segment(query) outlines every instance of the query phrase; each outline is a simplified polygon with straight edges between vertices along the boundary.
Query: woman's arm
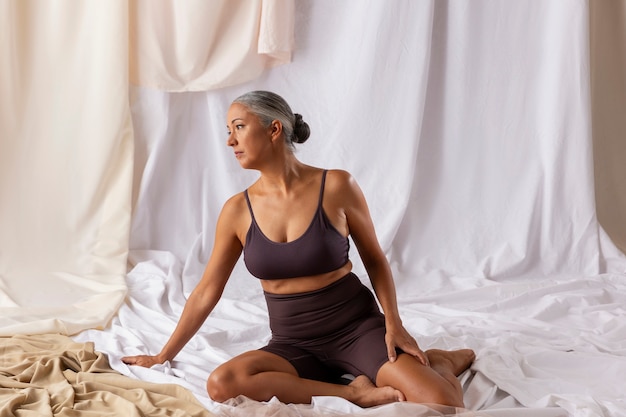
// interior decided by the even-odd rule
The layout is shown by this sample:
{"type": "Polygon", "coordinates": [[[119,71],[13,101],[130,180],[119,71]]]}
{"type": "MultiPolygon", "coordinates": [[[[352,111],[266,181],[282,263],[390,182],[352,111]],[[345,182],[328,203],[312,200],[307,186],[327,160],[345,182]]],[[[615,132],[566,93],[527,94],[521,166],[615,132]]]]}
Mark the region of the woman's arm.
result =
{"type": "Polygon", "coordinates": [[[147,367],[173,359],[198,330],[211,312],[221,297],[225,286],[236,263],[242,251],[242,244],[236,232],[236,226],[241,217],[237,215],[236,205],[231,198],[224,206],[217,223],[213,250],[200,282],[192,292],[186,303],[178,323],[173,333],[159,354],[153,356],[149,355],[142,355],[123,357],[122,361],[128,364],[147,367]]]}
{"type": "Polygon", "coordinates": [[[339,194],[343,200],[343,206],[349,231],[366,269],[376,295],[384,312],[387,332],[386,337],[389,359],[393,362],[396,358],[396,347],[418,358],[424,365],[428,365],[428,360],[413,337],[408,333],[404,327],[398,310],[395,287],[390,266],[377,238],[374,227],[365,198],[360,188],[352,176],[344,171],[333,171],[338,178],[336,184],[339,194]]]}

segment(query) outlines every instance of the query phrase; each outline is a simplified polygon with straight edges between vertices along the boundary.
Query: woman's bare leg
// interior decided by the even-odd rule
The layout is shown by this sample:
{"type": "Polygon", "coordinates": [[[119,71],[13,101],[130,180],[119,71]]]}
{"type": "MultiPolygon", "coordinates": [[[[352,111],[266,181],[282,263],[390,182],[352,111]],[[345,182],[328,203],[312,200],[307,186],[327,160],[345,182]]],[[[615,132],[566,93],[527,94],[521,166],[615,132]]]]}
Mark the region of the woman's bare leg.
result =
{"type": "Polygon", "coordinates": [[[211,398],[216,401],[222,402],[240,395],[259,401],[266,401],[275,396],[283,403],[299,403],[306,404],[310,403],[313,396],[334,396],[341,397],[362,407],[366,407],[404,400],[404,396],[399,390],[389,387],[377,387],[365,376],[357,377],[350,385],[340,385],[300,378],[291,363],[278,355],[263,351],[251,351],[240,355],[221,365],[211,373],[207,382],[207,390],[211,398]]]}
{"type": "Polygon", "coordinates": [[[427,367],[423,365],[413,356],[406,354],[400,354],[395,362],[387,362],[379,370],[376,382],[378,386],[391,386],[405,394],[407,402],[426,403],[463,407],[463,391],[457,376],[469,367],[475,358],[474,352],[469,349],[450,351],[437,350],[433,349],[426,352],[431,366],[427,367]]]}

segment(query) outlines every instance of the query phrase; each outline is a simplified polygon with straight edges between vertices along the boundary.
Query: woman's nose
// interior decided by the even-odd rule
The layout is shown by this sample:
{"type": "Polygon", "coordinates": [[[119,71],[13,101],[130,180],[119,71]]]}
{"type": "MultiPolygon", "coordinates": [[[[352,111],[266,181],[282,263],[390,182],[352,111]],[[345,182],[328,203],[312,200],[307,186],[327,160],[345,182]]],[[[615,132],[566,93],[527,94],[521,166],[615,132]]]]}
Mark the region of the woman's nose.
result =
{"type": "Polygon", "coordinates": [[[234,146],[234,145],[236,141],[233,133],[229,133],[227,140],[227,146],[234,146]]]}

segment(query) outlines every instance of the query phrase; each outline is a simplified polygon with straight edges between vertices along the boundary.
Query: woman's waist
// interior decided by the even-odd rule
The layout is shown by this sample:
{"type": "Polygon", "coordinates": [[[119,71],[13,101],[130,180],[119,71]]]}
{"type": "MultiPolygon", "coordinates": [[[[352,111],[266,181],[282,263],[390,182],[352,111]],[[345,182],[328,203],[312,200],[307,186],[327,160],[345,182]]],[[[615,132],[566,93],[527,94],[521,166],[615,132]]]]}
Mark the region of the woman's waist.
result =
{"type": "Polygon", "coordinates": [[[273,334],[297,338],[302,337],[309,337],[338,330],[350,325],[361,318],[373,314],[380,314],[378,307],[371,291],[363,285],[356,275],[350,273],[340,279],[323,288],[304,293],[292,294],[265,294],[268,310],[271,330],[273,334]]]}
{"type": "Polygon", "coordinates": [[[335,282],[338,281],[350,273],[352,269],[352,264],[349,260],[345,265],[340,268],[330,272],[318,275],[293,278],[266,280],[262,280],[262,286],[265,294],[280,295],[287,295],[304,294],[320,290],[331,285],[335,282]]]}

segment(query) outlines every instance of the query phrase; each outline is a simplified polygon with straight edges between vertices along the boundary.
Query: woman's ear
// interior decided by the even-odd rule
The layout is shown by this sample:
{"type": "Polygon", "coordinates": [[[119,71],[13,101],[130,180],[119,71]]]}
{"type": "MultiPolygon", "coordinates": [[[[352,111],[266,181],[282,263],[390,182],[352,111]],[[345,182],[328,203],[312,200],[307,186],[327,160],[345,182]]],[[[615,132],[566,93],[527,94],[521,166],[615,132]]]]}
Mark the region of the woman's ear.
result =
{"type": "Polygon", "coordinates": [[[276,139],[280,137],[282,133],[282,123],[278,120],[273,120],[271,124],[270,125],[270,132],[271,138],[272,140],[276,139]]]}

